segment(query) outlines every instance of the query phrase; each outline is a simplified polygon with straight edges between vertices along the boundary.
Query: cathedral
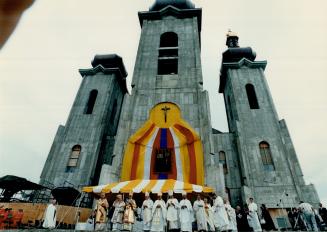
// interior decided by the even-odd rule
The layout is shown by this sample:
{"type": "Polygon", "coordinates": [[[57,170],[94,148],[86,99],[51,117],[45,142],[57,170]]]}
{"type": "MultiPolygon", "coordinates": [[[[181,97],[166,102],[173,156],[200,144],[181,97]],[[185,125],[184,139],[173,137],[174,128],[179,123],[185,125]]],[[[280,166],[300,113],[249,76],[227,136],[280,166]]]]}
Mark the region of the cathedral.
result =
{"type": "Polygon", "coordinates": [[[271,94],[264,73],[267,61],[256,61],[256,55],[251,47],[239,47],[237,35],[229,30],[226,41],[227,50],[223,52],[220,73],[219,93],[223,94],[228,122],[229,132],[221,132],[211,126],[210,107],[208,93],[203,87],[203,79],[201,65],[201,22],[202,10],[188,0],[156,0],[149,10],[138,13],[141,32],[131,86],[131,92],[128,91],[126,80],[127,74],[121,57],[115,54],[97,55],[93,59],[91,68],[79,70],[82,80],[66,124],[59,126],[41,175],[40,184],[50,183],[58,187],[68,183],[79,190],[84,186],[104,184],[128,180],[143,179],[174,179],[189,183],[209,186],[215,189],[218,194],[229,198],[232,205],[243,205],[249,197],[253,197],[258,204],[264,203],[270,209],[294,207],[301,200],[317,205],[320,201],[314,185],[306,185],[300,165],[285,121],[278,118],[271,94]]]}

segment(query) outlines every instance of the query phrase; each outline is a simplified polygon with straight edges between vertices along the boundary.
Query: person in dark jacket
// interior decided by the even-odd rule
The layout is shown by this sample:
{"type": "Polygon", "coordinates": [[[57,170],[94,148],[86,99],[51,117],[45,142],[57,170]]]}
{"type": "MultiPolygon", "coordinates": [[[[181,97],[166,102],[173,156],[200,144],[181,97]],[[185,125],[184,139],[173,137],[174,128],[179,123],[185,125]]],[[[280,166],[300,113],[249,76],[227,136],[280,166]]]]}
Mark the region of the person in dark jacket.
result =
{"type": "Polygon", "coordinates": [[[241,207],[240,206],[236,206],[235,210],[237,223],[237,227],[238,231],[250,231],[252,230],[249,226],[247,218],[247,215],[245,211],[241,209],[241,207]]]}
{"type": "Polygon", "coordinates": [[[300,212],[299,212],[297,208],[292,208],[288,213],[289,220],[292,226],[293,231],[294,230],[298,230],[307,231],[307,230],[303,217],[300,212]]]}
{"type": "Polygon", "coordinates": [[[271,217],[268,210],[265,205],[266,204],[262,204],[261,207],[261,219],[264,219],[265,223],[262,224],[262,228],[267,231],[273,230],[277,230],[271,217]]]}

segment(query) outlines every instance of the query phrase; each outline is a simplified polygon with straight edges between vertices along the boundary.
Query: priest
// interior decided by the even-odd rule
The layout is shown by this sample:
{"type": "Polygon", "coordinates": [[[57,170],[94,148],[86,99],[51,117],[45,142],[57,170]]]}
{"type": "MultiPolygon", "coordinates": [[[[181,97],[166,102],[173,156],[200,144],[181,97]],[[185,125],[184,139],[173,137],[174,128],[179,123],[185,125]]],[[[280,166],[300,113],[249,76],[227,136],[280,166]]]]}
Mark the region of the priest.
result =
{"type": "Polygon", "coordinates": [[[154,232],[163,232],[165,231],[166,221],[167,210],[166,209],[166,205],[163,199],[162,198],[162,194],[160,191],[158,194],[158,198],[155,202],[152,209],[152,216],[151,231],[154,232]]]}
{"type": "Polygon", "coordinates": [[[123,222],[124,222],[123,226],[123,230],[126,231],[132,231],[132,227],[135,221],[135,213],[134,213],[137,207],[135,200],[133,198],[133,193],[131,192],[129,193],[129,197],[127,200],[125,204],[125,208],[123,222]]]}
{"type": "Polygon", "coordinates": [[[197,225],[197,231],[201,232],[202,231],[206,231],[208,230],[206,217],[206,213],[204,207],[204,202],[201,198],[201,195],[199,194],[197,195],[197,199],[198,200],[194,201],[193,207],[195,214],[197,225]]]}
{"type": "Polygon", "coordinates": [[[207,231],[215,231],[214,221],[213,217],[213,213],[212,208],[207,198],[204,198],[204,206],[207,225],[207,231]]]}
{"type": "Polygon", "coordinates": [[[228,217],[222,197],[218,196],[215,193],[213,196],[214,201],[213,204],[213,215],[215,227],[216,232],[217,231],[223,231],[227,230],[227,226],[229,225],[229,221],[228,217]]]}
{"type": "Polygon", "coordinates": [[[169,197],[166,204],[167,210],[167,215],[168,229],[170,232],[174,232],[179,231],[180,226],[179,223],[179,205],[178,200],[174,197],[173,193],[174,192],[170,190],[168,193],[169,197]]]}
{"type": "Polygon", "coordinates": [[[142,209],[143,224],[143,228],[144,232],[149,232],[151,228],[152,212],[153,206],[153,202],[150,197],[148,192],[146,192],[145,195],[145,200],[143,202],[141,210],[142,209]]]}
{"type": "Polygon", "coordinates": [[[109,206],[108,202],[105,196],[105,193],[101,193],[99,198],[96,203],[96,207],[95,224],[96,222],[95,230],[103,230],[105,229],[107,213],[107,210],[109,206]]]}
{"type": "Polygon", "coordinates": [[[56,199],[52,198],[54,199],[51,199],[51,203],[47,206],[44,217],[44,221],[42,225],[44,227],[42,228],[53,229],[56,227],[56,211],[57,213],[56,204],[56,199]]]}
{"type": "Polygon", "coordinates": [[[236,214],[235,209],[231,206],[229,201],[226,199],[224,199],[224,203],[227,214],[228,215],[229,223],[227,227],[227,229],[228,231],[237,232],[237,227],[236,214]]]}
{"type": "Polygon", "coordinates": [[[256,203],[254,201],[252,197],[250,197],[248,203],[248,208],[249,212],[248,217],[249,226],[252,227],[252,228],[254,232],[258,231],[262,231],[261,225],[258,217],[257,210],[258,212],[258,207],[256,203]]]}
{"type": "Polygon", "coordinates": [[[182,193],[182,199],[179,204],[180,206],[180,210],[179,214],[181,229],[182,232],[192,232],[192,223],[194,220],[193,209],[191,203],[187,198],[187,194],[184,190],[182,193]]]}
{"type": "Polygon", "coordinates": [[[118,231],[122,230],[123,218],[124,213],[125,203],[122,198],[122,195],[120,194],[119,193],[116,197],[116,199],[113,204],[114,210],[111,221],[113,225],[112,226],[112,231],[118,231]]]}

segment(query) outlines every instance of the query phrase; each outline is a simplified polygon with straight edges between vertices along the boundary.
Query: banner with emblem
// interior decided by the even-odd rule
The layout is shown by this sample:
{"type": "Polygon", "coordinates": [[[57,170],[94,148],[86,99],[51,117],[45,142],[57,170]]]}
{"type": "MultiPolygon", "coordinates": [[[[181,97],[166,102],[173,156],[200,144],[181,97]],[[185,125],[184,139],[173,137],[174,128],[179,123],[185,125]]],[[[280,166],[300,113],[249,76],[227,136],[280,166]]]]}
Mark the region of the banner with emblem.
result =
{"type": "Polygon", "coordinates": [[[125,151],[123,162],[121,177],[121,181],[125,181],[139,179],[173,179],[190,183],[204,185],[203,149],[200,138],[193,128],[181,117],[181,111],[177,105],[169,102],[158,103],[151,111],[149,119],[144,124],[136,133],[129,138],[125,151]]]}

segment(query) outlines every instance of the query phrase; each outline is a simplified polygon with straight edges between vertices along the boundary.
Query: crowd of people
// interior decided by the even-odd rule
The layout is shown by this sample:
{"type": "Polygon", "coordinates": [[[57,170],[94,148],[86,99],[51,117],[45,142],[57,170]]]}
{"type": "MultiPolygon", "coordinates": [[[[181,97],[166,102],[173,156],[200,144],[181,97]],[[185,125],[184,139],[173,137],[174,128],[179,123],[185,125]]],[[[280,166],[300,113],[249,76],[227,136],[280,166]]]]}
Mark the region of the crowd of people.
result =
{"type": "Polygon", "coordinates": [[[109,229],[113,231],[133,231],[133,224],[139,220],[142,224],[142,230],[146,232],[181,231],[239,231],[262,231],[262,224],[265,230],[276,230],[274,224],[265,206],[261,206],[262,217],[258,217],[258,206],[251,197],[248,204],[242,209],[239,205],[234,209],[227,200],[215,194],[212,197],[212,206],[207,198],[204,198],[198,193],[197,198],[193,203],[187,198],[187,192],[182,192],[182,198],[179,202],[172,192],[169,192],[167,202],[162,199],[162,193],[158,193],[155,202],[151,199],[149,193],[145,193],[145,198],[140,208],[137,205],[131,192],[124,201],[123,195],[118,194],[110,209],[105,194],[101,194],[100,198],[97,201],[96,208],[92,217],[88,221],[95,224],[95,230],[102,230],[109,229]]]}
{"type": "Polygon", "coordinates": [[[297,208],[293,208],[288,211],[288,217],[291,224],[293,230],[298,230],[319,231],[326,231],[327,225],[327,209],[320,204],[319,209],[317,210],[308,203],[301,201],[299,207],[297,208]]]}
{"type": "MultiPolygon", "coordinates": [[[[179,202],[172,192],[169,192],[167,202],[162,199],[162,193],[158,193],[155,202],[151,199],[149,193],[145,193],[145,198],[142,204],[138,207],[133,197],[133,193],[129,193],[128,197],[124,199],[122,194],[117,194],[116,198],[110,208],[105,194],[101,193],[99,198],[96,202],[95,209],[87,222],[90,225],[89,230],[133,231],[158,232],[170,231],[175,232],[180,231],[184,232],[200,231],[198,232],[229,231],[273,231],[277,230],[268,210],[263,203],[259,209],[253,198],[249,198],[247,203],[243,207],[237,206],[234,209],[227,200],[215,194],[210,199],[204,198],[198,193],[196,200],[192,203],[187,197],[187,193],[182,191],[182,198],[179,202]],[[132,227],[137,222],[143,226],[137,230],[132,227]]],[[[327,209],[321,205],[316,211],[309,203],[301,201],[298,207],[293,208],[288,211],[289,221],[293,230],[316,231],[325,231],[327,223],[327,209]]],[[[56,200],[52,199],[46,210],[43,225],[44,228],[55,228],[56,222],[56,200]]]]}
{"type": "MultiPolygon", "coordinates": [[[[187,197],[187,192],[182,192],[182,198],[179,202],[172,192],[169,192],[167,202],[162,199],[162,193],[157,193],[157,198],[154,202],[150,197],[149,193],[145,193],[145,199],[139,208],[131,192],[125,200],[122,194],[118,195],[110,208],[105,194],[101,193],[99,198],[96,202],[95,209],[87,221],[88,226],[88,230],[137,231],[153,232],[176,231],[197,231],[201,232],[220,231],[275,231],[277,230],[268,210],[263,203],[259,210],[257,205],[252,198],[248,198],[248,203],[242,208],[238,205],[234,209],[227,200],[215,194],[211,197],[209,202],[208,198],[203,198],[198,194],[196,200],[192,203],[187,197]],[[134,230],[133,225],[137,222],[142,223],[142,228],[134,230]]],[[[292,208],[288,211],[288,218],[293,230],[312,231],[326,231],[327,219],[327,209],[321,205],[316,211],[309,203],[301,201],[298,207],[292,208]]],[[[44,219],[42,227],[52,229],[56,227],[56,200],[51,198],[51,202],[47,207],[44,214],[44,219]]]]}

